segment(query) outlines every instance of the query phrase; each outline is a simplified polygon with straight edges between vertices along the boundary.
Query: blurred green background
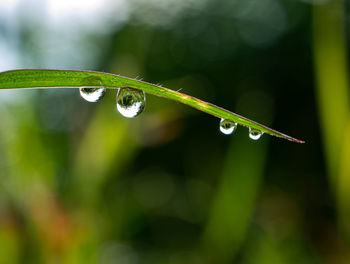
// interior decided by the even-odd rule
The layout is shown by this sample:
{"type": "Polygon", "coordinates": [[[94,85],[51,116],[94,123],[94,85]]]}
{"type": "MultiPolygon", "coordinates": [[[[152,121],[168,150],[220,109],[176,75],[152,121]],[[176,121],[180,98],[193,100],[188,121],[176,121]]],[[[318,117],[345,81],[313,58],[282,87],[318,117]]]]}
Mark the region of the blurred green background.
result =
{"type": "Polygon", "coordinates": [[[239,127],[233,136],[220,134],[218,119],[174,102],[148,96],[145,113],[134,119],[124,119],[115,109],[115,91],[108,91],[103,100],[94,104],[84,101],[75,89],[12,91],[0,91],[0,264],[17,263],[171,263],[207,264],[212,263],[350,263],[350,142],[348,42],[350,34],[350,2],[338,0],[50,0],[0,0],[0,71],[21,68],[48,68],[97,70],[135,77],[198,97],[306,141],[304,146],[265,135],[257,142],[249,140],[247,128],[239,127]]]}

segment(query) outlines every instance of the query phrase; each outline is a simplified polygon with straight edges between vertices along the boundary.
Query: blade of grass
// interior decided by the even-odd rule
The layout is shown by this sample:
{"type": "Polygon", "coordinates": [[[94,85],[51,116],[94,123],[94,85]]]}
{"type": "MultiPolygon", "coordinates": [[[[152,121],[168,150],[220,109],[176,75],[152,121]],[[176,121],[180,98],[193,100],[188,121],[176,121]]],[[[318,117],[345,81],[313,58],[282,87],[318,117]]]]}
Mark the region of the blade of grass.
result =
{"type": "Polygon", "coordinates": [[[267,127],[256,122],[212,104],[188,95],[156,85],[142,81],[114,74],[90,71],[35,69],[18,70],[8,71],[0,73],[0,89],[44,88],[68,88],[91,87],[101,87],[101,83],[106,88],[114,89],[124,87],[129,87],[141,90],[149,94],[155,95],[183,103],[199,110],[217,117],[233,121],[243,126],[250,127],[271,135],[299,143],[304,143],[304,142],[267,127]]]}

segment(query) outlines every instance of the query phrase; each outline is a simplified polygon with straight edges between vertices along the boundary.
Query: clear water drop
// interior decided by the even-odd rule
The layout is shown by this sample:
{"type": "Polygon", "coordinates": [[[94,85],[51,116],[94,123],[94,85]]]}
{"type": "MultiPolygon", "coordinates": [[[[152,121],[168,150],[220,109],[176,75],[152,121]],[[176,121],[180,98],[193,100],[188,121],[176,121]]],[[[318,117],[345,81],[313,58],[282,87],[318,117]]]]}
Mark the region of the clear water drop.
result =
{"type": "Polygon", "coordinates": [[[249,128],[249,137],[254,140],[256,140],[260,139],[263,134],[263,132],[259,130],[253,128],[249,128]]]}
{"type": "Polygon", "coordinates": [[[236,129],[237,127],[237,123],[233,122],[229,120],[223,119],[221,119],[220,124],[220,131],[224,134],[229,135],[233,133],[236,129]]]}
{"type": "Polygon", "coordinates": [[[118,90],[117,97],[117,108],[120,113],[124,116],[128,118],[133,118],[137,116],[143,112],[145,108],[145,100],[146,102],[145,94],[143,91],[135,89],[128,87],[124,87],[126,88],[121,88],[118,90]]]}
{"type": "Polygon", "coordinates": [[[82,87],[79,88],[82,98],[89,102],[96,102],[104,96],[106,89],[102,86],[104,86],[102,81],[100,77],[94,76],[88,76],[82,80],[82,87]]]}
{"type": "Polygon", "coordinates": [[[106,88],[96,88],[84,87],[80,87],[79,90],[80,90],[80,94],[82,98],[89,102],[96,102],[100,99],[102,98],[105,93],[106,88]]]}

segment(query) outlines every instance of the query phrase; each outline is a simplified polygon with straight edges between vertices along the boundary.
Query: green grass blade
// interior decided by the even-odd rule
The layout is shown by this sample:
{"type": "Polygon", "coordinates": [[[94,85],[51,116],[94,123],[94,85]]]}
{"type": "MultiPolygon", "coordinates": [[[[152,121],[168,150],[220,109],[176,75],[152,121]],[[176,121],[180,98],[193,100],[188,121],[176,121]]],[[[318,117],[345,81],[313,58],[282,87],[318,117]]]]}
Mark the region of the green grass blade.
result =
{"type": "Polygon", "coordinates": [[[250,127],[271,135],[299,143],[304,143],[304,141],[299,140],[272,129],[237,114],[231,112],[215,105],[185,94],[156,85],[142,81],[114,74],[90,71],[66,70],[29,69],[8,71],[0,73],[0,89],[44,88],[78,88],[83,86],[88,87],[101,87],[101,82],[104,87],[114,89],[122,87],[129,87],[141,90],[149,94],[155,95],[183,103],[199,110],[217,117],[233,121],[243,126],[250,127]]]}

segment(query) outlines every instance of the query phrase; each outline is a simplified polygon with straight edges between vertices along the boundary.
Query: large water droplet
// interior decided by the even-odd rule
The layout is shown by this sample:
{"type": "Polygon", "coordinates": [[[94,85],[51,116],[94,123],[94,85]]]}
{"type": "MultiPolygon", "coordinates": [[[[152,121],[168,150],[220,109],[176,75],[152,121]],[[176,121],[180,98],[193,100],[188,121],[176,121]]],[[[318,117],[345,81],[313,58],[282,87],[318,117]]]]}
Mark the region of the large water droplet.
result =
{"type": "Polygon", "coordinates": [[[80,94],[86,101],[91,102],[96,102],[101,98],[102,98],[105,93],[105,88],[97,88],[81,87],[80,90],[80,94]]]}
{"type": "Polygon", "coordinates": [[[145,100],[146,102],[145,94],[143,91],[135,89],[128,87],[124,87],[126,88],[121,88],[118,90],[117,99],[117,108],[120,113],[124,116],[128,118],[133,118],[137,116],[143,112],[145,107],[145,100]]]}
{"type": "Polygon", "coordinates": [[[233,133],[237,127],[237,123],[233,122],[229,120],[223,119],[221,119],[220,124],[220,131],[224,134],[229,135],[233,133]]]}
{"type": "Polygon", "coordinates": [[[106,89],[102,86],[104,86],[102,81],[100,77],[94,76],[90,76],[83,79],[82,83],[84,86],[79,88],[80,92],[80,94],[86,101],[91,102],[96,102],[100,99],[102,98],[105,93],[106,89]]]}
{"type": "Polygon", "coordinates": [[[254,140],[256,140],[260,139],[263,134],[263,132],[259,130],[253,128],[249,128],[249,137],[254,140]]]}

